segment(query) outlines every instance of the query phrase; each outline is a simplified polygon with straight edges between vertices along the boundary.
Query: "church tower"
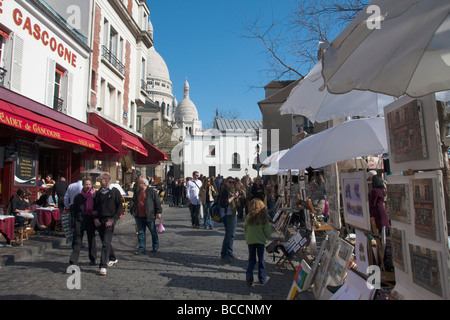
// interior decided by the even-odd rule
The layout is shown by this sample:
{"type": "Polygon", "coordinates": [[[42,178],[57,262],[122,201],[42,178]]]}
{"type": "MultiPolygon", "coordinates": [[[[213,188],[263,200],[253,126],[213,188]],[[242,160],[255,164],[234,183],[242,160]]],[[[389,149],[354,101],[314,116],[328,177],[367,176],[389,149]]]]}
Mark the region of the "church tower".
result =
{"type": "Polygon", "coordinates": [[[184,86],[184,95],[183,99],[177,106],[174,113],[174,119],[177,126],[183,130],[183,137],[187,135],[194,135],[201,130],[202,126],[201,120],[199,121],[197,108],[190,98],[190,86],[186,78],[184,86]]]}

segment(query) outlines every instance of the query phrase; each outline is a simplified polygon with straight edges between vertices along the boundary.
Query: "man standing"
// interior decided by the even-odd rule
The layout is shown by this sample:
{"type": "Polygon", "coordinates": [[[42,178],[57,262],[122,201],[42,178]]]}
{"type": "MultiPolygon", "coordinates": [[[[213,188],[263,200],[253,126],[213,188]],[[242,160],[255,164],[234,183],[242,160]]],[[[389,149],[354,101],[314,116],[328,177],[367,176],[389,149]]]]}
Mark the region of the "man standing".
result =
{"type": "Polygon", "coordinates": [[[161,219],[162,209],[159,196],[154,188],[148,187],[149,183],[147,179],[141,178],[138,182],[137,192],[133,195],[133,206],[130,213],[135,217],[136,223],[138,230],[138,250],[135,254],[145,254],[146,248],[146,228],[148,228],[151,234],[152,240],[152,252],[156,252],[159,247],[159,240],[155,222],[156,218],[161,219]]]}
{"type": "Polygon", "coordinates": [[[82,192],[75,196],[73,204],[74,227],[72,247],[73,250],[69,262],[71,264],[77,265],[82,241],[83,234],[86,231],[88,239],[88,244],[90,265],[95,265],[96,256],[95,227],[93,214],[94,204],[92,186],[92,181],[89,177],[82,180],[83,186],[82,192]]]}
{"type": "Polygon", "coordinates": [[[199,195],[200,188],[202,187],[202,183],[199,179],[199,174],[196,170],[193,173],[193,178],[187,182],[186,187],[186,195],[191,215],[192,225],[195,228],[199,229],[199,218],[201,202],[199,195]]]}
{"type": "Polygon", "coordinates": [[[102,243],[101,258],[99,268],[99,275],[106,275],[107,267],[111,267],[118,262],[115,255],[112,245],[112,241],[115,225],[123,211],[123,200],[119,190],[116,188],[111,186],[111,175],[105,171],[99,176],[98,180],[100,181],[101,187],[96,193],[94,197],[94,223],[98,230],[102,243]]]}
{"type": "Polygon", "coordinates": [[[68,184],[65,178],[61,176],[57,182],[55,184],[53,188],[53,197],[56,201],[57,198],[57,204],[61,214],[64,212],[64,206],[65,208],[64,201],[64,197],[68,187],[68,184]]]}

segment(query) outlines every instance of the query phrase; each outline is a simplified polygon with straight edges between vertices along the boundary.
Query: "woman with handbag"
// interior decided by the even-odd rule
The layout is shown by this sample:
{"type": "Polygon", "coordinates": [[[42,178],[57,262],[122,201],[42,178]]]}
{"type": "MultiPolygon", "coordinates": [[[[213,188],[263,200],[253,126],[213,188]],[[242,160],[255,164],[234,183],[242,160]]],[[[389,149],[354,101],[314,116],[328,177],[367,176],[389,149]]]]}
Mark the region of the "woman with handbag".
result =
{"type": "Polygon", "coordinates": [[[224,215],[223,219],[225,230],[225,234],[222,246],[221,253],[221,261],[225,262],[229,262],[239,259],[233,252],[233,245],[236,231],[237,221],[237,209],[240,204],[239,199],[239,192],[235,188],[235,182],[234,178],[230,176],[226,178],[224,185],[221,189],[219,197],[219,204],[224,215]]]}

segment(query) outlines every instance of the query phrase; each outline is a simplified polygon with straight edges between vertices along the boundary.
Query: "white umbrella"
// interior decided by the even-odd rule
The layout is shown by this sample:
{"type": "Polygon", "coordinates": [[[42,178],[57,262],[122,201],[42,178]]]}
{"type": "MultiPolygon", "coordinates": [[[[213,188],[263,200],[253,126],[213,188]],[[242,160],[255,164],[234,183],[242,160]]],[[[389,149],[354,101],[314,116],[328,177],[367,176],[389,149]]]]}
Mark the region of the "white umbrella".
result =
{"type": "Polygon", "coordinates": [[[282,169],[295,169],[302,170],[308,167],[318,168],[326,165],[344,160],[358,157],[384,153],[388,148],[385,123],[384,118],[381,117],[377,118],[372,118],[349,120],[331,128],[314,135],[308,137],[298,143],[287,152],[279,161],[279,167],[282,169]]]}
{"type": "Polygon", "coordinates": [[[262,174],[265,175],[287,174],[288,169],[280,169],[279,166],[279,160],[290,150],[288,149],[287,149],[275,152],[268,157],[264,160],[262,162],[263,165],[262,170],[262,174]]]}
{"type": "Polygon", "coordinates": [[[319,62],[298,85],[294,87],[285,103],[284,102],[280,108],[281,115],[286,114],[298,114],[306,117],[313,122],[322,122],[342,117],[357,116],[375,117],[378,115],[383,115],[383,107],[388,104],[394,101],[393,97],[366,91],[354,90],[345,94],[332,94],[326,90],[321,90],[324,84],[321,72],[323,63],[319,62]]]}
{"type": "Polygon", "coordinates": [[[372,0],[367,8],[357,16],[331,44],[329,48],[324,52],[322,74],[329,91],[333,93],[345,93],[355,89],[372,91],[398,97],[404,94],[414,97],[420,97],[431,93],[450,89],[450,0],[372,0]],[[370,19],[375,18],[372,8],[379,8],[382,16],[383,21],[378,25],[380,29],[372,28],[378,24],[370,19]]]}

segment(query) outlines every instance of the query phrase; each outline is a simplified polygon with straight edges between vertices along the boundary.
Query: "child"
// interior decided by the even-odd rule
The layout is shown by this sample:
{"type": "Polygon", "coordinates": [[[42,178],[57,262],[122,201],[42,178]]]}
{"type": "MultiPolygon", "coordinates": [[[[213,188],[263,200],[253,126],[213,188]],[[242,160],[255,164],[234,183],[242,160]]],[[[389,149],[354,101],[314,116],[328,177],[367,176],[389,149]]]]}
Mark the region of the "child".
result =
{"type": "Polygon", "coordinates": [[[256,264],[256,254],[258,257],[258,279],[260,284],[264,284],[266,281],[266,274],[264,256],[265,244],[271,234],[271,226],[269,222],[267,209],[264,204],[263,201],[258,198],[254,198],[248,205],[249,212],[245,219],[244,228],[244,232],[249,251],[249,262],[246,274],[246,281],[248,286],[251,287],[253,282],[253,271],[256,264]]]}

